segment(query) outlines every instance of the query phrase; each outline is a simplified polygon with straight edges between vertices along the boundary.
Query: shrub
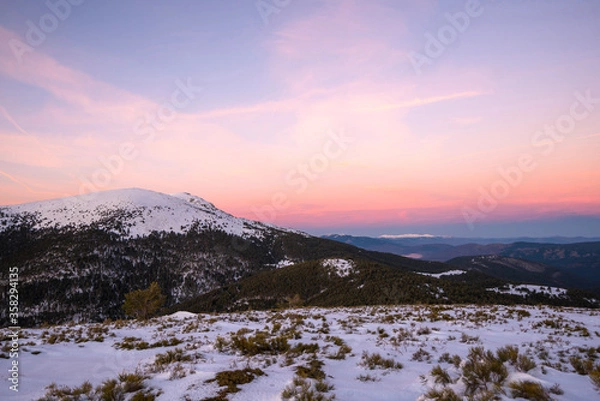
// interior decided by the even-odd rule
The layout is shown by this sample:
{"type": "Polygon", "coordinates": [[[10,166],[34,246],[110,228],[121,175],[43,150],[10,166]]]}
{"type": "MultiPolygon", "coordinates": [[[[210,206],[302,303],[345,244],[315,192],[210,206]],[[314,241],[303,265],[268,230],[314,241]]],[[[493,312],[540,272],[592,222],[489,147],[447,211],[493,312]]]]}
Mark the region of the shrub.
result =
{"type": "Polygon", "coordinates": [[[169,378],[170,380],[179,379],[186,377],[187,373],[186,369],[181,363],[177,363],[172,369],[170,373],[170,377],[169,378]]]}
{"type": "Polygon", "coordinates": [[[362,382],[376,382],[381,380],[381,379],[375,376],[371,376],[370,374],[365,375],[361,374],[356,379],[362,382]]]}
{"type": "Polygon", "coordinates": [[[307,366],[298,366],[296,369],[296,375],[302,378],[309,378],[319,380],[323,380],[326,376],[322,368],[324,364],[323,362],[317,359],[312,359],[307,366]]]}
{"type": "Polygon", "coordinates": [[[514,365],[517,361],[519,355],[519,351],[517,346],[511,345],[510,345],[497,349],[496,353],[498,358],[503,362],[509,362],[514,365]]]}
{"type": "Polygon", "coordinates": [[[432,377],[433,377],[436,384],[440,384],[444,386],[449,384],[453,382],[448,372],[439,365],[438,365],[434,367],[430,373],[432,377]]]}
{"type": "Polygon", "coordinates": [[[143,383],[149,377],[136,372],[137,373],[123,373],[119,375],[119,381],[121,384],[125,393],[134,392],[142,389],[145,387],[143,383]]]}
{"type": "MultiPolygon", "coordinates": [[[[313,387],[310,382],[304,379],[296,377],[293,382],[293,383],[286,387],[280,396],[286,400],[292,399],[296,401],[331,401],[335,399],[335,395],[326,396],[315,387],[319,386],[319,382],[313,387]]],[[[326,388],[328,392],[332,387],[326,384],[324,384],[319,387],[326,388]]]]}
{"type": "Polygon", "coordinates": [[[523,372],[527,372],[535,368],[538,365],[532,359],[525,355],[519,354],[519,350],[517,346],[511,345],[497,349],[496,354],[498,358],[502,363],[507,362],[514,366],[519,371],[523,372]]]}
{"type": "Polygon", "coordinates": [[[402,369],[403,365],[393,359],[389,358],[384,358],[378,353],[369,354],[366,350],[362,355],[361,362],[358,364],[372,370],[379,368],[382,369],[402,369]]]}
{"type": "Polygon", "coordinates": [[[173,350],[170,350],[163,354],[156,354],[154,364],[156,370],[161,371],[168,365],[177,362],[183,362],[191,360],[191,356],[184,354],[183,349],[177,348],[173,350]]]}
{"type": "Polygon", "coordinates": [[[286,336],[280,336],[269,338],[269,334],[265,332],[259,331],[253,336],[247,336],[233,335],[231,338],[231,345],[235,348],[239,350],[242,354],[251,356],[264,353],[273,354],[277,354],[289,351],[290,347],[286,336]]]}
{"type": "Polygon", "coordinates": [[[395,336],[390,339],[390,343],[395,346],[400,346],[403,342],[408,341],[414,341],[415,339],[412,332],[402,327],[398,329],[396,336],[395,336]]]}
{"type": "Polygon", "coordinates": [[[549,392],[556,395],[563,395],[564,393],[564,392],[558,383],[555,383],[549,390],[549,392]]]}
{"type": "Polygon", "coordinates": [[[496,358],[491,351],[486,351],[481,347],[470,348],[469,354],[463,368],[463,378],[466,388],[466,395],[473,396],[479,393],[486,393],[497,394],[501,389],[502,385],[508,376],[508,371],[500,359],[496,358]]]}
{"type": "Polygon", "coordinates": [[[127,398],[127,394],[133,393],[128,400],[133,401],[153,401],[156,396],[151,390],[145,390],[145,385],[143,382],[149,377],[136,373],[123,373],[118,376],[118,379],[110,379],[105,381],[94,389],[90,382],[86,381],[81,386],[73,388],[66,386],[59,387],[54,383],[47,387],[45,396],[37,401],[77,401],[81,400],[104,401],[123,401],[127,398]]]}
{"type": "Polygon", "coordinates": [[[247,368],[242,370],[224,371],[217,373],[215,378],[207,381],[207,383],[216,381],[219,387],[227,386],[227,389],[219,394],[235,393],[241,390],[237,385],[246,384],[252,382],[257,376],[261,376],[265,374],[261,369],[253,369],[247,368]]]}
{"type": "Polygon", "coordinates": [[[569,360],[572,366],[577,373],[581,375],[587,375],[594,369],[594,365],[593,361],[589,359],[584,361],[581,357],[577,356],[572,356],[569,360]]]}
{"type": "Polygon", "coordinates": [[[167,340],[168,339],[161,340],[153,343],[149,343],[140,339],[136,337],[124,337],[122,342],[117,342],[113,345],[118,349],[133,350],[143,350],[151,348],[163,347],[174,346],[181,344],[183,340],[173,337],[167,340]]]}
{"type": "Polygon", "coordinates": [[[104,381],[100,387],[98,388],[98,392],[101,400],[124,401],[125,397],[125,393],[124,389],[120,386],[118,381],[114,379],[109,379],[111,380],[104,381]]]}
{"type": "Polygon", "coordinates": [[[434,401],[462,401],[463,398],[456,394],[452,389],[448,388],[444,388],[440,390],[434,389],[429,390],[426,394],[427,398],[434,401]]]}
{"type": "Polygon", "coordinates": [[[552,401],[548,390],[541,385],[540,383],[527,380],[522,380],[524,381],[512,382],[508,385],[511,390],[511,396],[514,398],[522,398],[527,400],[540,401],[552,401]]]}
{"type": "Polygon", "coordinates": [[[515,366],[519,371],[523,372],[527,372],[535,368],[538,365],[532,359],[525,355],[519,355],[515,364],[515,366]]]}
{"type": "Polygon", "coordinates": [[[420,349],[414,353],[413,354],[411,360],[420,362],[429,361],[431,360],[431,354],[427,351],[422,348],[418,348],[420,349]]]}
{"type": "Polygon", "coordinates": [[[460,342],[470,344],[475,343],[479,341],[479,337],[477,336],[470,336],[465,333],[462,333],[461,336],[460,342]]]}
{"type": "Polygon", "coordinates": [[[315,390],[321,393],[325,393],[330,391],[334,389],[334,386],[324,381],[320,380],[315,383],[315,390]]]}
{"type": "Polygon", "coordinates": [[[345,341],[341,338],[337,336],[327,336],[325,339],[325,341],[329,342],[333,342],[333,344],[339,347],[340,347],[345,344],[345,341]]]}
{"type": "Polygon", "coordinates": [[[299,343],[289,350],[290,355],[291,354],[297,356],[305,353],[314,354],[318,352],[320,347],[317,343],[311,343],[307,344],[301,343],[299,343]]]}
{"type": "Polygon", "coordinates": [[[456,355],[451,356],[450,354],[446,352],[441,355],[439,359],[439,363],[444,363],[442,362],[448,363],[454,365],[457,369],[462,361],[462,360],[460,356],[455,354],[456,355]]]}
{"type": "Polygon", "coordinates": [[[130,401],[155,401],[156,399],[156,395],[152,393],[141,391],[139,391],[133,395],[130,399],[130,401]]]}
{"type": "Polygon", "coordinates": [[[595,387],[596,389],[600,391],[600,365],[596,365],[593,370],[590,371],[589,374],[590,379],[595,387]]]}
{"type": "Polygon", "coordinates": [[[55,382],[46,387],[46,391],[45,396],[39,399],[38,401],[72,400],[76,400],[83,399],[84,396],[89,399],[93,396],[93,387],[89,381],[85,381],[80,387],[71,388],[67,386],[63,386],[59,387],[55,382]]]}
{"type": "Polygon", "coordinates": [[[352,352],[352,348],[345,344],[341,346],[340,346],[338,350],[335,354],[331,354],[327,355],[327,358],[337,360],[342,360],[346,358],[346,355],[352,352]]]}
{"type": "Polygon", "coordinates": [[[418,329],[416,333],[418,335],[427,335],[431,334],[432,331],[431,330],[429,327],[425,326],[418,329]]]}

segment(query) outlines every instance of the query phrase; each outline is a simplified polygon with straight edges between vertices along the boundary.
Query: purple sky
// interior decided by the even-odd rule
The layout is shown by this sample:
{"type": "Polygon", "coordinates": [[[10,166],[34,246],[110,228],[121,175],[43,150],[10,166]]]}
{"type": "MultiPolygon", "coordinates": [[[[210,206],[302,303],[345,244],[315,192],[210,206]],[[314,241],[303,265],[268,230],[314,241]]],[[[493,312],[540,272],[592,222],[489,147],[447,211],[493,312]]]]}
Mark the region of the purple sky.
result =
{"type": "Polygon", "coordinates": [[[600,235],[600,9],[600,1],[466,1],[240,0],[95,2],[79,0],[51,0],[34,2],[8,1],[0,2],[0,204],[12,204],[116,188],[140,187],[168,193],[187,191],[207,199],[232,214],[320,233],[390,234],[416,231],[468,236],[561,235],[600,235]]]}

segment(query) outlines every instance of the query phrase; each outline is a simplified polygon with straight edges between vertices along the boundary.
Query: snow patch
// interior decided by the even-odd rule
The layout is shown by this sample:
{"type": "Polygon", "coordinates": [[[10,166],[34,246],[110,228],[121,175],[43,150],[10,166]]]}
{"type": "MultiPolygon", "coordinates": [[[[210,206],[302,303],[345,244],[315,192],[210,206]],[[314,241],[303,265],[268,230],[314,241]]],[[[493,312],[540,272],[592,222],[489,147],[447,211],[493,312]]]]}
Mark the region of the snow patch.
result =
{"type": "Polygon", "coordinates": [[[424,256],[422,254],[416,253],[409,253],[411,254],[401,255],[401,256],[414,259],[420,259],[424,256]]]}
{"type": "Polygon", "coordinates": [[[166,317],[170,319],[183,320],[191,318],[197,318],[198,314],[190,312],[183,311],[179,311],[167,316],[166,317]]]}
{"type": "Polygon", "coordinates": [[[337,275],[341,277],[346,277],[350,275],[354,270],[354,262],[344,259],[324,259],[322,266],[332,268],[337,275]]]}
{"type": "Polygon", "coordinates": [[[505,294],[524,296],[527,296],[528,294],[536,292],[556,297],[562,297],[567,296],[567,290],[562,288],[554,287],[550,287],[535,285],[513,285],[511,284],[504,288],[491,288],[487,290],[505,294]]]}
{"type": "Polygon", "coordinates": [[[296,262],[289,259],[283,259],[276,264],[276,269],[285,268],[285,267],[290,266],[298,262],[296,262]]]}
{"type": "Polygon", "coordinates": [[[462,270],[449,270],[451,271],[447,271],[439,273],[431,273],[417,272],[418,274],[439,278],[443,276],[461,275],[466,273],[466,271],[462,270]]]}

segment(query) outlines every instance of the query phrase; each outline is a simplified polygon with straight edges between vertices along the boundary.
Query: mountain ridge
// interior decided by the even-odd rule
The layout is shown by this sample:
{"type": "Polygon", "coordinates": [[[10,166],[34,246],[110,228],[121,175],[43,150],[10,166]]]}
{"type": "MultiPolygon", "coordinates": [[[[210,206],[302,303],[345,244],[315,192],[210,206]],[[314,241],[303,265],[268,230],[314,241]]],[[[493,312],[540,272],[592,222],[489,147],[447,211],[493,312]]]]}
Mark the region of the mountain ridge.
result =
{"type": "Polygon", "coordinates": [[[272,229],[299,232],[259,222],[237,217],[223,211],[204,199],[186,192],[181,192],[170,195],[139,188],[126,188],[92,193],[88,194],[8,206],[0,206],[0,231],[4,231],[9,225],[26,223],[31,224],[36,228],[61,228],[69,226],[77,227],[97,225],[111,229],[118,233],[131,237],[148,235],[154,231],[185,233],[195,224],[204,224],[208,226],[217,226],[229,234],[244,236],[258,235],[261,231],[272,229]],[[119,218],[121,225],[110,224],[119,218]]]}
{"type": "MultiPolygon", "coordinates": [[[[170,195],[139,189],[127,189],[99,193],[87,198],[80,197],[0,208],[0,288],[8,285],[8,272],[15,267],[19,270],[19,311],[21,325],[34,325],[46,322],[99,321],[126,317],[121,307],[127,292],[148,287],[151,282],[157,282],[165,295],[167,308],[196,299],[201,302],[227,301],[218,294],[234,291],[238,283],[259,299],[268,296],[268,288],[278,291],[279,296],[261,306],[275,305],[288,296],[294,297],[296,285],[304,286],[304,299],[315,304],[334,304],[392,302],[518,302],[519,298],[512,298],[486,290],[489,286],[502,287],[504,282],[481,273],[472,272],[439,280],[416,273],[441,273],[456,268],[444,263],[412,259],[390,253],[377,252],[292,230],[234,217],[201,198],[185,193],[170,195]],[[316,262],[322,260],[351,260],[360,268],[343,276],[329,276],[329,269],[316,262]],[[357,287],[352,280],[362,280],[368,291],[357,287]],[[311,270],[317,277],[310,277],[311,270]]],[[[573,297],[559,301],[566,305],[596,305],[593,296],[573,293],[573,297]]],[[[7,309],[0,309],[0,325],[7,320],[7,309]]],[[[1,291],[0,302],[8,302],[7,291],[1,291]]],[[[546,298],[539,298],[535,302],[556,302],[546,298]]]]}
{"type": "MultiPolygon", "coordinates": [[[[274,269],[282,263],[299,263],[318,258],[349,256],[364,258],[408,271],[443,271],[449,267],[439,263],[417,261],[390,254],[372,252],[300,232],[235,217],[223,211],[201,198],[185,193],[170,195],[140,189],[113,190],[84,196],[0,208],[0,286],[8,285],[8,270],[14,267],[19,269],[20,309],[22,320],[37,324],[44,321],[77,320],[99,320],[124,317],[121,307],[126,292],[147,287],[153,281],[158,282],[166,296],[168,306],[219,288],[261,271],[274,269]]],[[[1,292],[0,301],[7,301],[7,292],[1,292]]],[[[6,310],[0,310],[0,321],[6,318],[6,310]]]]}

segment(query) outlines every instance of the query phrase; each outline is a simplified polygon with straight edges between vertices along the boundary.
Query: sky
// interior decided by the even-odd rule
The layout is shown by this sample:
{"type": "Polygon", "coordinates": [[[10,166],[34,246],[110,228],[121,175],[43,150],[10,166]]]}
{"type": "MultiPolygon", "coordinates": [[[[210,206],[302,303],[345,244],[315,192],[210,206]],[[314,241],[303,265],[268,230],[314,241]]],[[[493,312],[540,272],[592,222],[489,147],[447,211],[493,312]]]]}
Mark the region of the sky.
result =
{"type": "Polygon", "coordinates": [[[15,1],[0,1],[0,206],[134,186],[166,193],[190,192],[234,215],[299,229],[315,234],[338,233],[367,235],[421,233],[467,236],[600,235],[600,2],[589,0],[490,0],[486,1],[320,0],[87,1],[81,0],[15,1]]]}

